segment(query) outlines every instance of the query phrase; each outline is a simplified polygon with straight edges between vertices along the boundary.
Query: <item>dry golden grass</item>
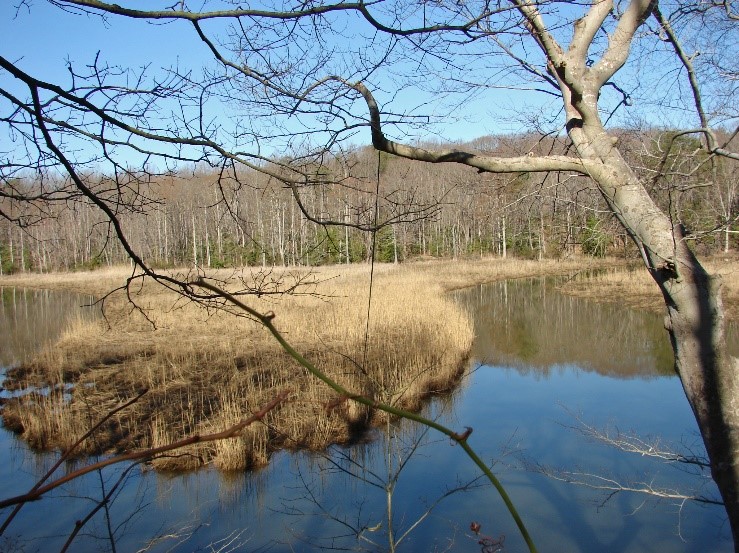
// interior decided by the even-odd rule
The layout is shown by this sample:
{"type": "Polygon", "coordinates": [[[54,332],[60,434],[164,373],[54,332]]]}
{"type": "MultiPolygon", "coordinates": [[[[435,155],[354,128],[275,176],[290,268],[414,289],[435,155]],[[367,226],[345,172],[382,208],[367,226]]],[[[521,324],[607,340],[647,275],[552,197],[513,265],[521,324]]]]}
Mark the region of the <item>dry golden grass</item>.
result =
{"type": "Polygon", "coordinates": [[[435,277],[445,290],[454,290],[495,281],[538,276],[559,275],[566,275],[597,268],[626,266],[625,261],[618,259],[597,259],[590,257],[582,257],[574,256],[569,258],[553,260],[547,259],[541,261],[531,260],[490,258],[480,259],[430,261],[414,263],[409,265],[413,270],[434,272],[435,277]]]}
{"type": "MultiPolygon", "coordinates": [[[[20,431],[37,448],[65,448],[119,403],[147,388],[148,392],[139,402],[113,417],[83,448],[83,452],[120,451],[166,444],[194,433],[202,434],[220,431],[242,419],[284,389],[292,390],[291,401],[266,416],[265,424],[249,426],[240,437],[212,444],[198,444],[156,462],[158,468],[172,470],[211,464],[227,471],[265,465],[271,452],[279,448],[321,448],[331,443],[362,439],[364,430],[380,418],[355,402],[337,402],[334,393],[296,364],[264,329],[254,322],[216,311],[208,312],[151,281],[131,288],[135,308],[121,291],[106,300],[106,321],[77,322],[67,330],[57,344],[42,351],[34,361],[10,372],[5,386],[19,390],[32,386],[54,391],[9,402],[2,413],[7,426],[20,431]],[[136,309],[140,308],[156,323],[156,328],[136,309]]],[[[418,409],[426,396],[450,389],[461,376],[474,334],[469,316],[445,294],[450,290],[501,279],[558,274],[574,274],[596,267],[618,267],[591,278],[569,280],[564,292],[661,309],[659,294],[644,270],[630,272],[623,261],[582,259],[543,262],[514,260],[434,261],[376,266],[369,326],[369,339],[365,346],[370,267],[363,265],[324,267],[311,270],[275,269],[265,273],[246,270],[242,276],[248,281],[312,279],[307,295],[247,297],[247,303],[258,310],[275,312],[275,324],[291,344],[348,389],[409,409],[418,409]]],[[[131,271],[122,268],[86,273],[0,277],[0,284],[63,289],[92,293],[99,296],[122,284],[131,271]]],[[[728,311],[736,316],[739,262],[722,262],[728,311]]],[[[216,272],[233,290],[238,284],[232,271],[216,272]]]]}
{"type": "MultiPolygon", "coordinates": [[[[590,275],[585,278],[571,280],[559,288],[563,293],[583,297],[593,301],[604,302],[618,302],[636,308],[648,309],[660,313],[664,312],[664,303],[661,293],[643,266],[635,265],[631,267],[620,267],[590,275]]],[[[733,321],[739,321],[739,258],[718,256],[704,262],[709,273],[721,276],[722,286],[722,296],[726,317],[733,321]]]]}
{"type": "MultiPolygon", "coordinates": [[[[59,390],[72,383],[66,398],[62,393],[39,394],[8,403],[3,414],[10,427],[18,428],[32,445],[41,448],[65,448],[119,402],[147,388],[148,392],[138,403],[115,417],[82,448],[86,453],[156,446],[193,434],[220,431],[245,417],[284,388],[292,390],[292,401],[267,417],[266,426],[252,426],[239,438],[215,444],[202,444],[156,462],[161,469],[190,468],[208,462],[227,470],[263,465],[275,447],[324,447],[330,443],[361,439],[363,432],[378,416],[350,401],[326,409],[336,399],[331,391],[296,364],[263,328],[251,321],[218,312],[208,312],[150,281],[137,289],[132,300],[156,323],[156,330],[122,293],[113,294],[106,303],[107,322],[77,323],[67,330],[59,341],[28,364],[10,371],[6,386],[13,389],[39,388],[59,390]]],[[[270,298],[247,297],[248,304],[264,312],[273,310],[277,327],[294,346],[349,389],[395,405],[417,409],[424,397],[450,388],[460,375],[473,338],[470,319],[444,292],[430,271],[420,272],[387,266],[376,267],[368,341],[365,347],[369,283],[367,266],[323,268],[312,272],[309,295],[270,298]]],[[[36,286],[92,291],[110,290],[126,278],[125,270],[101,274],[34,276],[24,283],[36,286]]],[[[275,270],[270,277],[291,280],[296,271],[275,270]]]]}

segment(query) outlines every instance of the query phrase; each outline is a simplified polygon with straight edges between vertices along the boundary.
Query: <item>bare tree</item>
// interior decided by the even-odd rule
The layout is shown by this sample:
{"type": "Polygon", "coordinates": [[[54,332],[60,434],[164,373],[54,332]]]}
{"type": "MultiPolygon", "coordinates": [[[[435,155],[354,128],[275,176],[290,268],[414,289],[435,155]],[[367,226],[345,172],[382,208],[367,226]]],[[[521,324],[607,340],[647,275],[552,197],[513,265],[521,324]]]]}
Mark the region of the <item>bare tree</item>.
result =
{"type": "Polygon", "coordinates": [[[602,90],[625,64],[638,32],[652,16],[656,21],[656,32],[671,44],[689,76],[695,105],[705,148],[714,156],[735,157],[717,142],[715,132],[709,127],[692,62],[688,60],[670,22],[653,2],[632,2],[621,12],[610,2],[597,2],[580,18],[571,23],[573,29],[569,47],[565,49],[545,22],[543,11],[534,3],[513,1],[520,18],[519,24],[544,56],[544,67],[540,70],[526,59],[517,58],[520,65],[560,91],[566,118],[566,129],[577,156],[530,156],[515,158],[493,158],[455,150],[427,150],[389,140],[383,132],[380,111],[372,94],[364,84],[356,83],[354,87],[366,100],[371,116],[373,143],[377,149],[405,157],[434,163],[447,162],[463,163],[488,172],[574,171],[592,177],[612,211],[638,246],[646,267],[663,293],[667,309],[665,325],[670,334],[676,361],[676,369],[695,415],[711,460],[712,474],[723,496],[735,539],[739,545],[739,473],[737,462],[739,426],[735,403],[739,390],[738,361],[727,353],[719,282],[708,274],[689,247],[682,224],[658,207],[642,181],[618,150],[618,138],[604,128],[599,100],[602,90]],[[600,45],[597,38],[604,31],[608,39],[600,45]]]}
{"type": "MultiPolygon", "coordinates": [[[[174,66],[150,74],[133,63],[127,69],[107,65],[101,56],[69,69],[65,82],[46,82],[17,60],[0,55],[2,124],[15,145],[4,149],[0,174],[4,201],[0,216],[21,226],[43,218],[49,203],[90,202],[102,212],[105,230],[115,235],[134,264],[147,276],[193,297],[193,286],[153,270],[119,221],[121,213],[147,209],[151,204],[143,184],[183,163],[222,169],[239,186],[247,185],[244,171],[260,174],[289,189],[303,216],[326,229],[349,224],[359,230],[376,230],[385,223],[409,221],[424,215],[425,205],[408,206],[380,221],[348,222],[344,206],[331,213],[320,190],[333,185],[358,189],[345,173],[332,172],[329,162],[369,127],[376,151],[432,164],[462,164],[483,173],[534,173],[588,176],[641,253],[644,264],[665,297],[667,327],[675,354],[676,368],[701,431],[739,551],[739,363],[727,353],[719,281],[709,274],[694,255],[679,217],[654,201],[648,182],[620,151],[620,134],[608,128],[626,117],[642,118],[696,136],[707,160],[739,159],[729,142],[736,134],[737,18],[729,3],[594,0],[588,7],[574,2],[512,0],[508,3],[425,1],[285,3],[282,11],[252,9],[235,1],[209,2],[200,10],[164,2],[143,10],[134,2],[109,3],[98,0],[49,0],[49,6],[102,23],[120,18],[171,24],[157,28],[162,35],[188,27],[193,41],[183,43],[183,52],[198,44],[211,58],[204,70],[174,66]],[[477,151],[420,146],[411,133],[435,120],[408,106],[407,99],[447,101],[442,120],[487,92],[502,88],[544,97],[533,104],[514,101],[512,112],[524,116],[529,128],[552,133],[563,147],[549,151],[534,150],[504,157],[477,151]],[[16,180],[31,175],[38,185],[26,190],[16,180]]],[[[32,18],[38,7],[21,1],[18,18],[32,18]]],[[[277,240],[272,255],[285,256],[285,240],[277,240]]],[[[237,212],[227,193],[221,195],[226,209],[237,212]]],[[[277,219],[259,224],[278,226],[277,219]]]]}

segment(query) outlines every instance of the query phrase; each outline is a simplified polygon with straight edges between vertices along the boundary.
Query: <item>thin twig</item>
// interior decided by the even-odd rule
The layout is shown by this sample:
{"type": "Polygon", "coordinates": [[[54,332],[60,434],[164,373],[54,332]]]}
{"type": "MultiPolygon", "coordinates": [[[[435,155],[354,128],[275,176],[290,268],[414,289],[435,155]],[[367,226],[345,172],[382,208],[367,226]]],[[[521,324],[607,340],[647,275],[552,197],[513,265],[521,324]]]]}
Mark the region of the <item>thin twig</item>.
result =
{"type": "Polygon", "coordinates": [[[245,428],[251,424],[260,420],[270,411],[286,400],[290,392],[283,391],[251,416],[221,432],[203,435],[195,435],[166,445],[111,457],[102,461],[78,469],[46,485],[27,493],[0,501],[0,508],[23,503],[40,499],[43,495],[60,486],[79,477],[104,467],[127,461],[139,461],[152,458],[159,454],[181,448],[192,444],[216,441],[235,437],[245,428]]]}

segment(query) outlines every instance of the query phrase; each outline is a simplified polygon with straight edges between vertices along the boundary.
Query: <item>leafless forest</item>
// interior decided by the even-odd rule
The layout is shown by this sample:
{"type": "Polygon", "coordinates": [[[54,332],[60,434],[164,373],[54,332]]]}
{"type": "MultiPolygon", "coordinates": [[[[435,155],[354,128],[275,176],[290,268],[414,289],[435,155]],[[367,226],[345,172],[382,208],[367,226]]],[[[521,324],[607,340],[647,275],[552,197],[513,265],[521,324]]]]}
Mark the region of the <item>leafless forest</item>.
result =
{"type": "MultiPolygon", "coordinates": [[[[367,261],[371,251],[376,201],[378,222],[383,226],[377,236],[375,259],[388,262],[428,256],[447,257],[490,255],[534,258],[557,257],[577,252],[593,255],[636,255],[636,250],[588,177],[576,174],[481,174],[468,167],[448,164],[432,165],[395,158],[359,147],[301,169],[316,176],[308,185],[292,188],[260,172],[226,167],[197,166],[170,171],[125,171],[117,175],[88,174],[85,179],[96,193],[121,209],[119,215],[131,244],[152,267],[192,265],[213,268],[252,265],[308,266],[367,261]]],[[[619,145],[641,173],[662,208],[683,224],[699,251],[710,254],[736,250],[739,206],[736,160],[728,159],[708,160],[696,139],[669,131],[620,130],[619,145]]],[[[4,198],[3,211],[23,224],[19,225],[0,217],[0,251],[2,272],[71,270],[126,263],[128,258],[102,213],[85,199],[65,196],[59,202],[19,206],[4,198]]],[[[533,156],[565,151],[564,140],[533,134],[524,136],[483,137],[463,147],[483,153],[507,156],[529,151],[533,156]]],[[[14,185],[27,191],[41,184],[19,177],[14,185]]],[[[300,166],[300,158],[280,162],[300,166]]]]}

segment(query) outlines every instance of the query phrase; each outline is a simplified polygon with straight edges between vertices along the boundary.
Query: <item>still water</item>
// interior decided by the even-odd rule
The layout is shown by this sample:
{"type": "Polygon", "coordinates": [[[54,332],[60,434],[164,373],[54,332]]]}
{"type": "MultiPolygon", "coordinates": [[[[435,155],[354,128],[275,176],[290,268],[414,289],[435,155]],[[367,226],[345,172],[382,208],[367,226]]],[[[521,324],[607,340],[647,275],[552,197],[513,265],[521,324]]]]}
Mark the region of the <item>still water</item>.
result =
{"type": "Polygon", "coordinates": [[[94,304],[94,298],[90,296],[44,290],[19,289],[14,287],[0,287],[0,367],[9,367],[30,357],[44,345],[57,338],[62,330],[77,319],[90,319],[98,316],[99,310],[94,304]]]}
{"type": "MultiPolygon", "coordinates": [[[[672,357],[660,317],[611,305],[599,305],[560,295],[542,280],[493,284],[457,293],[457,299],[471,311],[477,333],[470,370],[452,396],[432,401],[425,413],[456,429],[474,428],[469,442],[502,479],[540,551],[598,552],[659,551],[733,551],[722,507],[640,493],[589,488],[561,481],[568,477],[611,488],[617,483],[625,487],[668,491],[672,495],[718,496],[713,483],[707,476],[642,455],[622,451],[584,436],[583,428],[595,428],[617,437],[635,434],[655,445],[700,455],[702,449],[694,420],[672,369],[672,357]]],[[[381,551],[525,551],[525,546],[496,492],[480,480],[473,464],[445,439],[404,422],[376,432],[371,443],[348,449],[332,448],[326,455],[277,453],[268,468],[256,473],[225,476],[209,470],[175,476],[117,468],[76,481],[41,501],[25,506],[0,540],[1,551],[60,551],[78,520],[83,520],[107,493],[112,501],[86,524],[70,545],[69,551],[310,551],[330,549],[381,551]],[[473,521],[482,525],[479,537],[469,530],[473,521]],[[488,549],[478,543],[485,536],[488,549]]],[[[53,455],[31,455],[15,437],[4,431],[0,434],[0,498],[24,492],[53,460],[53,455]]],[[[5,292],[0,317],[13,313],[13,321],[0,321],[3,363],[17,362],[30,349],[26,344],[19,353],[9,353],[21,339],[8,332],[11,327],[33,330],[41,325],[22,319],[23,308],[8,308],[5,292]]],[[[28,313],[52,309],[35,304],[59,299],[49,294],[27,298],[28,313]]],[[[68,305],[61,310],[68,316],[75,311],[68,305]]]]}

